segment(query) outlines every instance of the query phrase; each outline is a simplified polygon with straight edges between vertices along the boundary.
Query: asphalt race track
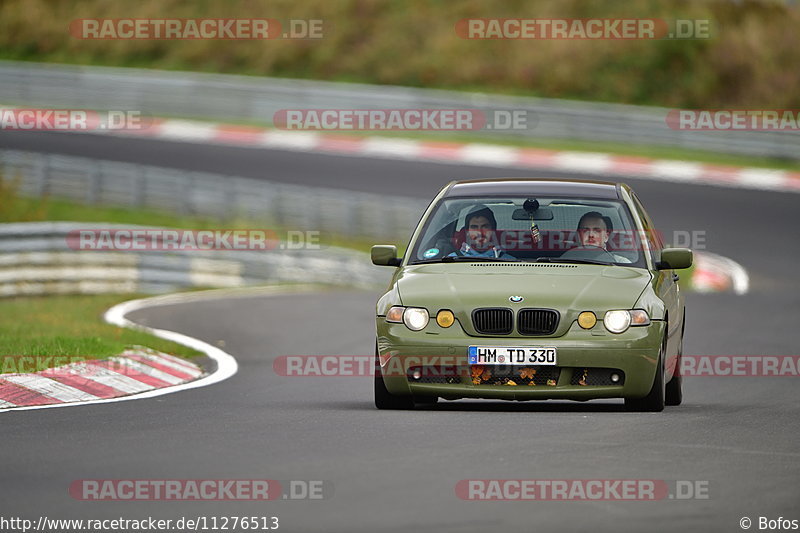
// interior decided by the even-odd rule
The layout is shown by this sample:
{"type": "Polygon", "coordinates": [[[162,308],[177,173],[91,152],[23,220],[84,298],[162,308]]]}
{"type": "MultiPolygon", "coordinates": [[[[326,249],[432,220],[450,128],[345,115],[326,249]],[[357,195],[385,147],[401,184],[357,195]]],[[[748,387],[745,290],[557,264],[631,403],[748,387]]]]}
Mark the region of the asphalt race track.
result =
{"type": "MultiPolygon", "coordinates": [[[[618,401],[576,403],[443,402],[430,409],[411,412],[375,411],[370,377],[305,378],[276,376],[271,363],[277,355],[371,355],[374,344],[374,303],[378,293],[340,290],[294,294],[234,297],[137,311],[128,318],[223,345],[240,362],[239,374],[219,384],[152,399],[90,406],[4,413],[0,421],[3,431],[2,501],[5,509],[23,517],[92,518],[177,518],[183,516],[279,516],[282,531],[587,531],[741,531],[739,519],[750,516],[757,530],[759,517],[800,519],[800,399],[796,377],[686,377],[684,405],[656,414],[626,413],[618,401]],[[69,497],[68,486],[77,479],[229,479],[324,480],[332,490],[318,501],[230,502],[82,502],[69,497]],[[708,481],[709,499],[644,502],[476,502],[459,500],[454,489],[459,479],[650,479],[708,481]]],[[[628,179],[665,235],[677,230],[704,231],[707,250],[733,258],[750,272],[749,294],[688,295],[685,353],[701,355],[796,355],[800,296],[797,264],[800,258],[796,227],[800,195],[628,179]]],[[[441,185],[454,178],[534,175],[518,170],[345,157],[72,134],[0,133],[0,146],[104,158],[386,193],[430,197],[441,185]]]]}

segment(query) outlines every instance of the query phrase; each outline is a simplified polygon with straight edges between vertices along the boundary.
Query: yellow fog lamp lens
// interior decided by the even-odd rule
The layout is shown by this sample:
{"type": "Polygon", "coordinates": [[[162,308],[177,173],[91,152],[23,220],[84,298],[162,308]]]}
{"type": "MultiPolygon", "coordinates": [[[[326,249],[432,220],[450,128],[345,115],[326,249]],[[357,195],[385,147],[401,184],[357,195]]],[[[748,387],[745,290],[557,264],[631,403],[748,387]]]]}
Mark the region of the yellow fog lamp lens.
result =
{"type": "Polygon", "coordinates": [[[453,312],[449,310],[440,310],[436,317],[436,321],[439,326],[443,328],[448,328],[454,324],[455,318],[453,312]]]}
{"type": "Polygon", "coordinates": [[[579,314],[578,318],[578,322],[580,326],[584,329],[590,329],[594,327],[597,321],[596,315],[590,311],[584,311],[579,314]]]}

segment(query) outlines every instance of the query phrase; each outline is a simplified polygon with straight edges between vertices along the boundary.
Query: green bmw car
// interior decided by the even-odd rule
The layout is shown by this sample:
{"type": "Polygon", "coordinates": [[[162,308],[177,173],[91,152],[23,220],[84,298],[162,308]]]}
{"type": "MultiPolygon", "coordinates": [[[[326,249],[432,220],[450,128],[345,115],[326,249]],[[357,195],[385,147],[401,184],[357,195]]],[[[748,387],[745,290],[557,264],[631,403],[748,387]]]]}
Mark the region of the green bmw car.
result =
{"type": "Polygon", "coordinates": [[[427,208],[413,234],[404,258],[398,258],[396,246],[380,245],[372,247],[372,263],[396,268],[388,289],[377,302],[374,400],[378,409],[409,409],[439,401],[472,398],[518,400],[622,398],[628,410],[661,412],[665,405],[679,405],[683,399],[680,369],[685,312],[677,271],[692,266],[691,250],[666,247],[639,199],[629,186],[617,183],[547,179],[495,179],[453,182],[444,187],[427,208]]]}

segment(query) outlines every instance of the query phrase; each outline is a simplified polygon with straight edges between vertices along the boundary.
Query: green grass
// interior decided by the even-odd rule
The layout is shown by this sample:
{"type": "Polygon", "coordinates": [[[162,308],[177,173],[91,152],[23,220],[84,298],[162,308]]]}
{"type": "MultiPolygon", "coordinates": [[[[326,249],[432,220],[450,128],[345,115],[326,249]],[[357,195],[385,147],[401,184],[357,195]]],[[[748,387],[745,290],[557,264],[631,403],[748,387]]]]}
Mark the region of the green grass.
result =
{"type": "Polygon", "coordinates": [[[77,295],[29,296],[0,299],[0,315],[7,319],[0,321],[0,349],[6,371],[11,359],[22,356],[57,357],[78,357],[88,359],[104,358],[119,354],[127,347],[134,345],[143,345],[163,352],[186,357],[199,356],[200,352],[178,344],[158,338],[146,333],[110,325],[102,320],[103,312],[116,304],[142,295],[132,295],[107,294],[103,295],[77,295]]]}

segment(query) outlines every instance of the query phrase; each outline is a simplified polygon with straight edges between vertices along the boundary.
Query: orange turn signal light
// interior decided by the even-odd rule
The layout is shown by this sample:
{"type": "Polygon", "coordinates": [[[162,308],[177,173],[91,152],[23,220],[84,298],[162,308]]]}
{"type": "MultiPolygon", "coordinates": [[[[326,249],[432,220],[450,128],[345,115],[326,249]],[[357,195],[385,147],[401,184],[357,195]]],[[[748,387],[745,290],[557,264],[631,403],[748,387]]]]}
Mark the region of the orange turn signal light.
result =
{"type": "Polygon", "coordinates": [[[386,322],[403,323],[403,316],[405,308],[401,306],[392,306],[388,311],[386,315],[386,322]]]}

